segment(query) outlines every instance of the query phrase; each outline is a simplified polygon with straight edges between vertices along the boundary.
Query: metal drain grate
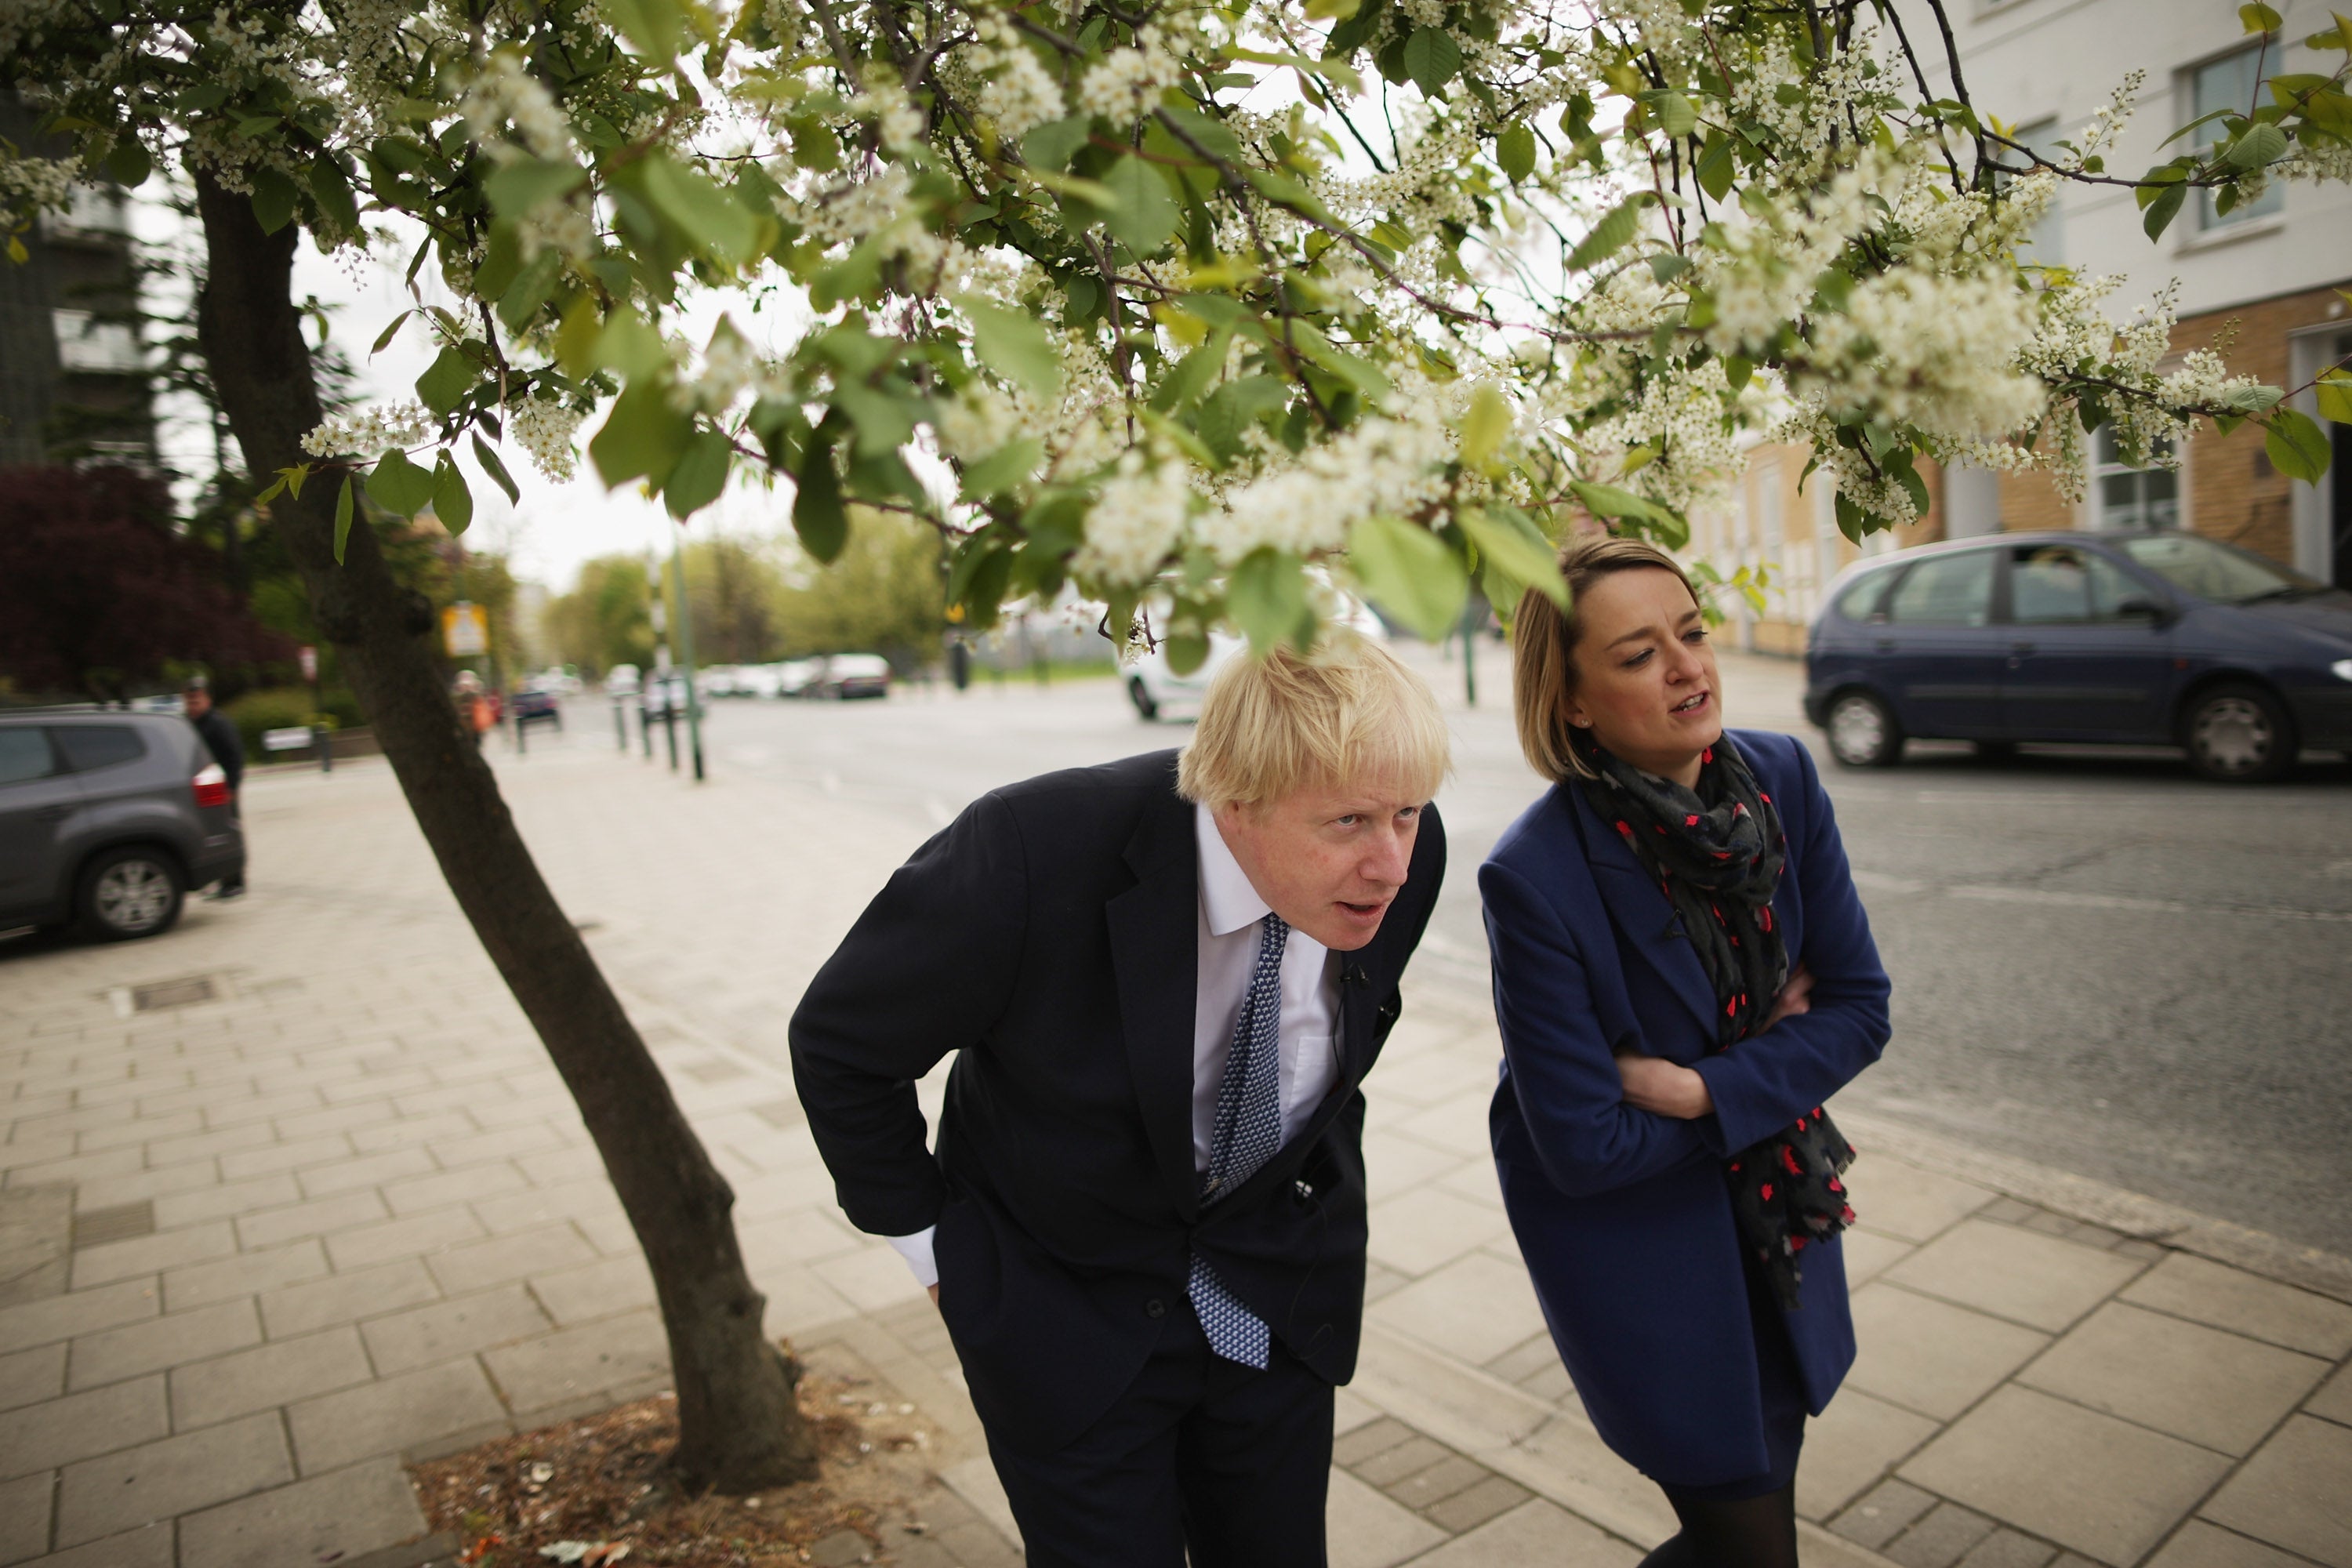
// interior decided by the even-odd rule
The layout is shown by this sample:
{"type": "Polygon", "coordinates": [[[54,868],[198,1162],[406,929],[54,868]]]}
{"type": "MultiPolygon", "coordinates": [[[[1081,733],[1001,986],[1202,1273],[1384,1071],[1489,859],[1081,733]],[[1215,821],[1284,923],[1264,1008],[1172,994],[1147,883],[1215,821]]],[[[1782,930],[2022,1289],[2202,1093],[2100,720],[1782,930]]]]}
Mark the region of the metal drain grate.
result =
{"type": "Polygon", "coordinates": [[[211,976],[195,976],[131,988],[132,1011],[141,1012],[196,1004],[215,999],[218,994],[211,976]]]}

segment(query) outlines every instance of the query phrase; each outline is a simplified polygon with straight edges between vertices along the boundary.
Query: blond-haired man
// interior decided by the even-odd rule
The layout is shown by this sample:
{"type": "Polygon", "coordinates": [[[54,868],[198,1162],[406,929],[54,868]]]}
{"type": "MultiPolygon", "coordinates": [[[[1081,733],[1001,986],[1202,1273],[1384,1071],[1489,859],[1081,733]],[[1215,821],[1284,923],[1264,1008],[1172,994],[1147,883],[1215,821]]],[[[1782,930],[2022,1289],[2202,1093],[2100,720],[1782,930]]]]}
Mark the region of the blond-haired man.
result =
{"type": "Polygon", "coordinates": [[[1213,681],[1188,747],[1040,777],[986,795],[898,871],[811,985],[791,1024],[793,1064],[813,1131],[852,1222],[893,1240],[932,1291],[950,1331],[1034,1568],[1312,1568],[1321,1563],[1335,1386],[1351,1376],[1360,1336],[1367,1238],[1359,1086],[1400,1012],[1398,979],[1427,921],[1444,869],[1444,834],[1428,803],[1449,765],[1445,725],[1426,687],[1382,646],[1341,633],[1313,655],[1233,660],[1213,681]],[[955,1051],[934,1157],[912,1082],[955,1051]]]}

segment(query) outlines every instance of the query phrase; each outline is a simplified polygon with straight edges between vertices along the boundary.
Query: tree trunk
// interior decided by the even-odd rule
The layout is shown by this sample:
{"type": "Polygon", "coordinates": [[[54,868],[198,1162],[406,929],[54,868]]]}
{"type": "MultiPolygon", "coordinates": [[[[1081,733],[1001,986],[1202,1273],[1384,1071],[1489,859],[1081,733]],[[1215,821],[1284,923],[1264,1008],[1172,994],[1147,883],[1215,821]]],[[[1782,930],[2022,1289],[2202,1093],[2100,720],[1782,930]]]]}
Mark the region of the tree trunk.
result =
{"type": "MultiPolygon", "coordinates": [[[[324,474],[269,504],[270,518],[303,578],[321,637],[331,644],[448,884],[498,970],[535,1028],[580,1109],[651,1268],[667,1328],[681,1434],[673,1462],[686,1485],[738,1493],[806,1479],[816,1473],[815,1446],[793,1399],[796,1371],[762,1333],[763,1298],[747,1279],[730,1216],[733,1195],[678,1109],[656,1065],[535,866],[481,756],[463,731],[424,639],[436,626],[430,605],[394,581],[364,520],[351,528],[344,563],[333,560],[333,518],[340,475],[324,474]]],[[[297,226],[265,235],[247,199],[193,169],[210,261],[198,319],[199,342],[249,471],[259,480],[306,459],[298,443],[321,418],[316,384],[289,292],[297,226]]]]}

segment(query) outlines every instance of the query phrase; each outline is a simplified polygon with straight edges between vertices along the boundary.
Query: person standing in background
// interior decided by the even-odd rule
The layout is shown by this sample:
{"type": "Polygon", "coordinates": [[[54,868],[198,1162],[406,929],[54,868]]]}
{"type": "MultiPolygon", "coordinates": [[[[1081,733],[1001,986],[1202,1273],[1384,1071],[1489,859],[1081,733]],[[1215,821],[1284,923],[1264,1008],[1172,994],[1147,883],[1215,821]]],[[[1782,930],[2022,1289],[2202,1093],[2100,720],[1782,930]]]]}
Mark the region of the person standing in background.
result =
{"type": "MultiPolygon", "coordinates": [[[[245,759],[236,729],[214,706],[206,677],[192,676],[184,686],[184,712],[226,776],[231,810],[241,823],[241,780],[245,759]]],[[[243,862],[205,897],[214,900],[231,900],[245,894],[243,862]]]]}

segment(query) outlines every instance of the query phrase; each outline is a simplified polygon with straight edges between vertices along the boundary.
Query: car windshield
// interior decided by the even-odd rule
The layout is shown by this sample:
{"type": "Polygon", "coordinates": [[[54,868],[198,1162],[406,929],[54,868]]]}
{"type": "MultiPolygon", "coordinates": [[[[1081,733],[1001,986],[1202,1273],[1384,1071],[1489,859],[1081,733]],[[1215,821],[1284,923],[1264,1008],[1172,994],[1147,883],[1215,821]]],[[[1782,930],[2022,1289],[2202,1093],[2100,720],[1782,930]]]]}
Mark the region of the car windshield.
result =
{"type": "Polygon", "coordinates": [[[2128,537],[2115,542],[2136,563],[2156,572],[2177,588],[2216,602],[2235,605],[2321,590],[2324,585],[2252,552],[2182,532],[2128,537]]]}

